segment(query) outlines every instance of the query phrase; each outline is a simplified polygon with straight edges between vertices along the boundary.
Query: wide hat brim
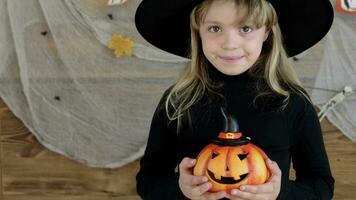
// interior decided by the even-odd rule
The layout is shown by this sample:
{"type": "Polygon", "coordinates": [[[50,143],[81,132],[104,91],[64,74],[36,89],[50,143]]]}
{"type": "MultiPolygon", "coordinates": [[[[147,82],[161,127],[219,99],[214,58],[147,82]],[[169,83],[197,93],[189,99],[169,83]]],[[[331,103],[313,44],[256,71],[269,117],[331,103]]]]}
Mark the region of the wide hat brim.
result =
{"type": "MultiPolygon", "coordinates": [[[[136,28],[143,37],[147,41],[158,48],[173,54],[185,57],[189,56],[190,40],[190,22],[189,17],[191,12],[194,7],[204,0],[143,0],[138,7],[136,13],[135,18],[136,28]]],[[[328,32],[332,24],[334,15],[332,6],[329,0],[268,0],[273,6],[277,12],[279,23],[283,37],[284,46],[289,57],[295,56],[311,47],[321,40],[328,32]]]]}

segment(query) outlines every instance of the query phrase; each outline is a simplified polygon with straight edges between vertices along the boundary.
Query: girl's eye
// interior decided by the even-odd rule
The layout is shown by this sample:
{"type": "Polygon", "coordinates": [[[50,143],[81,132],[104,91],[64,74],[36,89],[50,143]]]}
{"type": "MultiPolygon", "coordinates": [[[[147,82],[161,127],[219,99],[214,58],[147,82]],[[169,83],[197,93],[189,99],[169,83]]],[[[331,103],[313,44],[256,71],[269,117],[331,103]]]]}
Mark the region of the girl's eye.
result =
{"type": "Polygon", "coordinates": [[[209,30],[208,28],[209,32],[217,33],[215,32],[221,32],[221,31],[220,27],[216,26],[211,26],[210,28],[209,26],[209,30]]]}
{"type": "Polygon", "coordinates": [[[241,32],[244,33],[249,33],[253,31],[253,29],[249,26],[245,26],[241,28],[241,32]]]}

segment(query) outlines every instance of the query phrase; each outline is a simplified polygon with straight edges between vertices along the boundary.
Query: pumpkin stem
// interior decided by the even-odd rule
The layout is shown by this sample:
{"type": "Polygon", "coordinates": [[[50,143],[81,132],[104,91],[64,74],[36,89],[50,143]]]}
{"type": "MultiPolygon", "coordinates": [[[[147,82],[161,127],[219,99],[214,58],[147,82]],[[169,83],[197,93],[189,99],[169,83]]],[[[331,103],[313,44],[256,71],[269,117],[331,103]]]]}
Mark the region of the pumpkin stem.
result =
{"type": "Polygon", "coordinates": [[[224,119],[224,124],[223,131],[226,132],[232,132],[232,133],[236,132],[240,132],[238,123],[236,118],[230,114],[227,113],[225,108],[221,107],[220,107],[222,115],[223,115],[224,119]]]}

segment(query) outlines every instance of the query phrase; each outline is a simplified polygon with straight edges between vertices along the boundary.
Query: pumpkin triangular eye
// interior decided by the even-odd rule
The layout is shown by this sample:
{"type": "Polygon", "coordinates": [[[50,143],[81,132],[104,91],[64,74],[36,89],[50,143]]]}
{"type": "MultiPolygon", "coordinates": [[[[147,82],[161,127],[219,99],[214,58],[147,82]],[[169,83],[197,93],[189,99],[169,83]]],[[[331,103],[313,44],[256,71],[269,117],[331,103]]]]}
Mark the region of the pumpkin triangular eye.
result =
{"type": "Polygon", "coordinates": [[[249,153],[244,153],[246,154],[238,154],[239,159],[242,160],[246,158],[248,154],[249,153]]]}
{"type": "Polygon", "coordinates": [[[213,159],[219,155],[218,153],[214,152],[212,152],[212,159],[213,159]]]}

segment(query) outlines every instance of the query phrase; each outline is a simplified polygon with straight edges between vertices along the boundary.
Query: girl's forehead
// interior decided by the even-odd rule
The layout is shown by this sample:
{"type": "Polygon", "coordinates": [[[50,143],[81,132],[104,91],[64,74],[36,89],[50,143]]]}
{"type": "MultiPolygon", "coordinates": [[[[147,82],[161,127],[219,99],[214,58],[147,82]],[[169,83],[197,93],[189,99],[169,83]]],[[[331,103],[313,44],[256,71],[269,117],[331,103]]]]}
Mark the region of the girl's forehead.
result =
{"type": "Polygon", "coordinates": [[[213,1],[212,3],[206,11],[205,15],[203,16],[202,21],[204,23],[216,23],[229,24],[246,23],[250,22],[252,23],[253,21],[249,15],[248,17],[248,11],[246,6],[238,5],[237,5],[232,1],[213,1]]]}

